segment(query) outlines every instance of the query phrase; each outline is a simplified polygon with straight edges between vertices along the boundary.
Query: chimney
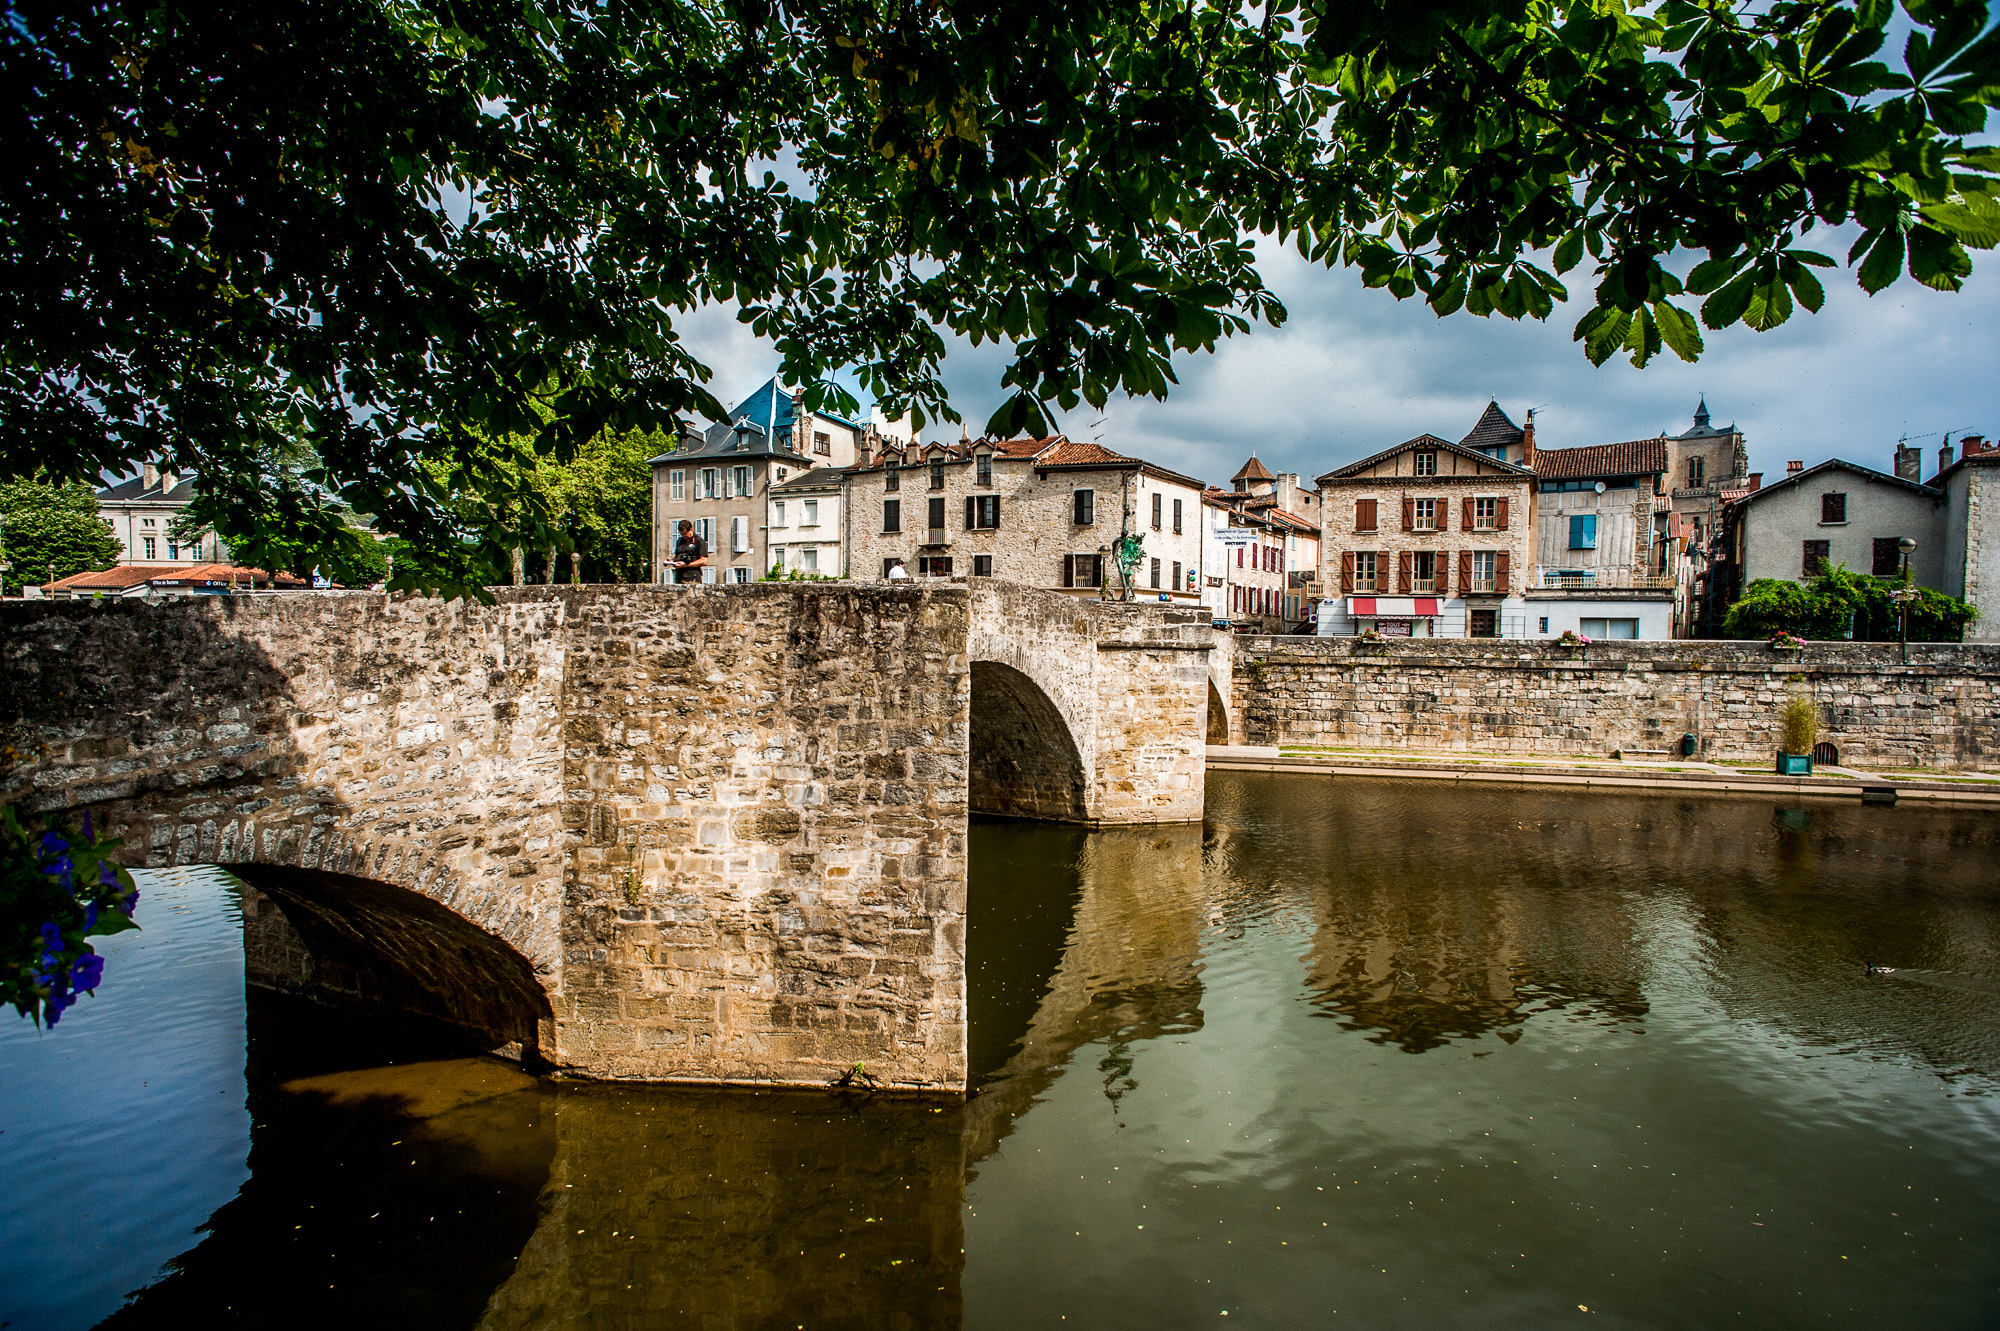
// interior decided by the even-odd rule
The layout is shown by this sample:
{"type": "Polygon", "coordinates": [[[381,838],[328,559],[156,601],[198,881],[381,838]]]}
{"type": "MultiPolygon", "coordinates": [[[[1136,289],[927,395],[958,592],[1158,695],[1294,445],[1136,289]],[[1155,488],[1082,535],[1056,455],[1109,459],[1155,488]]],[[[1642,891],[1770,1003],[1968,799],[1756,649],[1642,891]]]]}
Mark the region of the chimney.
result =
{"type": "Polygon", "coordinates": [[[1962,456],[1968,458],[1987,451],[1984,443],[1983,436],[1974,434],[1965,436],[1962,441],[1962,456]]]}
{"type": "Polygon", "coordinates": [[[1797,475],[1803,471],[1803,462],[1800,460],[1788,460],[1786,465],[1788,478],[1797,475]]]}
{"type": "Polygon", "coordinates": [[[1894,451],[1894,473],[1897,477],[1913,482],[1921,482],[1922,453],[1919,448],[1899,442],[1894,451]]]}
{"type": "Polygon", "coordinates": [[[1948,438],[1945,443],[1940,447],[1938,464],[1940,473],[1950,467],[1953,461],[1953,450],[1948,438]]]}
{"type": "Polygon", "coordinates": [[[1762,477],[1763,473],[1759,472],[1753,472],[1748,475],[1747,482],[1747,489],[1751,491],[1758,491],[1761,487],[1762,477]]]}
{"type": "Polygon", "coordinates": [[[142,490],[153,490],[159,485],[160,475],[156,463],[148,459],[142,466],[142,490]]]}
{"type": "Polygon", "coordinates": [[[1535,456],[1535,429],[1534,408],[1527,411],[1523,431],[1523,452],[1520,465],[1533,469],[1535,456]]]}
{"type": "Polygon", "coordinates": [[[863,429],[859,449],[858,463],[862,467],[872,467],[874,462],[875,449],[880,437],[877,426],[871,421],[863,429]]]}

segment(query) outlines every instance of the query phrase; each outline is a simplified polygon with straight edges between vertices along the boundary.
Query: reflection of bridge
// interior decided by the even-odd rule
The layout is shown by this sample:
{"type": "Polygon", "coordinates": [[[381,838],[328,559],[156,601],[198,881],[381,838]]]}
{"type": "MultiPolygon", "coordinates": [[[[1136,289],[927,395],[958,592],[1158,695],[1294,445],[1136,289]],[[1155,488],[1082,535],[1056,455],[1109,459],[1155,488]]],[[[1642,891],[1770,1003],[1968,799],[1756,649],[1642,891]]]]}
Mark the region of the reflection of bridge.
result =
{"type": "Polygon", "coordinates": [[[859,1062],[886,1084],[953,1089],[965,1084],[964,929],[967,809],[1097,824],[1197,821],[1202,814],[1204,733],[1219,708],[1207,661],[1215,640],[1203,611],[1094,603],[983,580],[969,586],[557,587],[502,592],[494,607],[357,594],[148,604],[13,606],[0,622],[0,799],[40,810],[88,806],[126,837],[130,863],[226,865],[278,903],[249,922],[250,967],[264,981],[440,1019],[559,1067],[610,1078],[817,1083],[859,1062]]]}

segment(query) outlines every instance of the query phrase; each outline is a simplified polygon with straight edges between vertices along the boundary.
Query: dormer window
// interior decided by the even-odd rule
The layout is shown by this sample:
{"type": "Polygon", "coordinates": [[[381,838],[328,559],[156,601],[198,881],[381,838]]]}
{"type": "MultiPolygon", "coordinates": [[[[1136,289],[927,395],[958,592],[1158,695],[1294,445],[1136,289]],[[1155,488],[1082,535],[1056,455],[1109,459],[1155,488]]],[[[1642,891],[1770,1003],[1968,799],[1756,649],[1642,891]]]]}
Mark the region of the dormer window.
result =
{"type": "Polygon", "coordinates": [[[1435,476],[1437,472],[1437,456],[1435,452],[1426,451],[1413,453],[1414,475],[1422,477],[1435,476]]]}
{"type": "Polygon", "coordinates": [[[933,490],[941,490],[945,488],[945,474],[943,461],[934,457],[930,463],[929,488],[933,490]]]}
{"type": "Polygon", "coordinates": [[[900,473],[896,460],[885,461],[885,472],[884,489],[889,492],[897,492],[900,488],[900,473]]]}
{"type": "Polygon", "coordinates": [[[980,453],[976,459],[976,484],[981,487],[991,487],[993,483],[992,474],[992,456],[987,453],[980,453]]]}

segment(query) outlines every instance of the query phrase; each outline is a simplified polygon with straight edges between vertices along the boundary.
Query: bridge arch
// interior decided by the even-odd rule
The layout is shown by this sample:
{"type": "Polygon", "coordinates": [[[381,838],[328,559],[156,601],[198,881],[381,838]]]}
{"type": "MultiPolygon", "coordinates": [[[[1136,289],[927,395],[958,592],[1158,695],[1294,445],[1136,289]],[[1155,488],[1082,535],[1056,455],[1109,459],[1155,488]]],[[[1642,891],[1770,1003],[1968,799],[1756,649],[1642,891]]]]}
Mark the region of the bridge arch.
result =
{"type": "Polygon", "coordinates": [[[968,804],[973,811],[1017,817],[1079,822],[1089,817],[1089,781],[1070,725],[1044,690],[1022,670],[994,661],[973,661],[971,669],[971,700],[969,717],[968,804]]]}
{"type": "Polygon", "coordinates": [[[1230,723],[1226,703],[1211,677],[1208,682],[1206,722],[1206,742],[1211,745],[1225,745],[1229,744],[1230,723]]]}

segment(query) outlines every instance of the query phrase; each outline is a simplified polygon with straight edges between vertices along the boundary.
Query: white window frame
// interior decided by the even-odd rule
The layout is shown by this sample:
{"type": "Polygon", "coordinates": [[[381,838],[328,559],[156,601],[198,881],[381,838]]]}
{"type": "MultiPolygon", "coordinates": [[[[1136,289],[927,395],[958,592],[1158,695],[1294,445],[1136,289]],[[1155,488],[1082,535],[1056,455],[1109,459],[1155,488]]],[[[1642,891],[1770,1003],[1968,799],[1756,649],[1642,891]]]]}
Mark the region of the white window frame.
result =
{"type": "Polygon", "coordinates": [[[803,546],[800,553],[801,557],[799,567],[808,572],[816,572],[818,568],[818,546],[803,546]]]}
{"type": "Polygon", "coordinates": [[[1438,519],[1437,506],[1441,501],[1435,498],[1415,498],[1413,502],[1413,530],[1422,531],[1436,531],[1438,527],[1438,519]],[[1426,514],[1426,505],[1429,510],[1426,514]]]}
{"type": "Polygon", "coordinates": [[[751,468],[743,465],[731,467],[729,481],[734,487],[734,493],[738,496],[748,496],[754,494],[754,485],[751,468]]]}
{"type": "Polygon", "coordinates": [[[684,502],[686,498],[686,472],[682,470],[671,470],[669,474],[669,499],[673,502],[684,502]]]}
{"type": "Polygon", "coordinates": [[[1438,454],[1434,451],[1419,451],[1413,453],[1413,475],[1421,477],[1432,477],[1438,474],[1437,470],[1438,454]]]}
{"type": "Polygon", "coordinates": [[[1472,551],[1472,591],[1489,593],[1497,591],[1497,551],[1472,551]]]}
{"type": "Polygon", "coordinates": [[[786,514],[786,501],[779,500],[772,503],[773,515],[772,526],[777,527],[783,527],[787,525],[786,514]]]}
{"type": "Polygon", "coordinates": [[[1355,593],[1367,592],[1373,594],[1377,592],[1380,573],[1379,564],[1379,555],[1377,551],[1354,551],[1354,573],[1353,586],[1355,593]],[[1366,561],[1367,575],[1363,576],[1364,561],[1366,561]]]}
{"type": "Polygon", "coordinates": [[[1473,498],[1474,531],[1498,531],[1498,498],[1491,496],[1473,498]]]}
{"type": "Polygon", "coordinates": [[[749,518],[745,516],[736,516],[731,518],[731,554],[747,553],[750,549],[750,525],[749,518]]]}
{"type": "Polygon", "coordinates": [[[697,500],[705,500],[718,498],[722,483],[721,468],[701,468],[697,474],[697,500]]]}
{"type": "Polygon", "coordinates": [[[801,526],[808,527],[815,527],[819,525],[819,516],[818,511],[819,503],[818,499],[803,499],[802,504],[801,526]]]}

